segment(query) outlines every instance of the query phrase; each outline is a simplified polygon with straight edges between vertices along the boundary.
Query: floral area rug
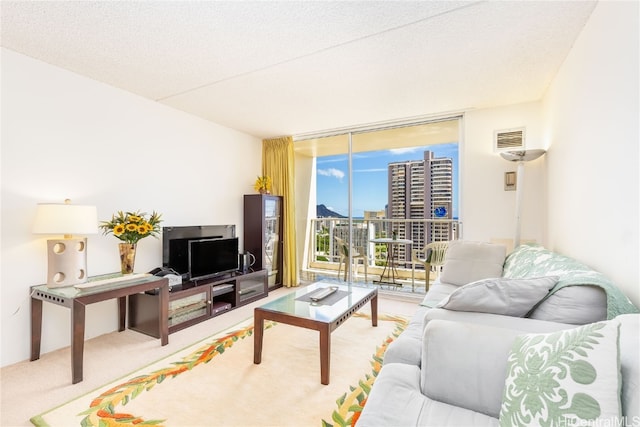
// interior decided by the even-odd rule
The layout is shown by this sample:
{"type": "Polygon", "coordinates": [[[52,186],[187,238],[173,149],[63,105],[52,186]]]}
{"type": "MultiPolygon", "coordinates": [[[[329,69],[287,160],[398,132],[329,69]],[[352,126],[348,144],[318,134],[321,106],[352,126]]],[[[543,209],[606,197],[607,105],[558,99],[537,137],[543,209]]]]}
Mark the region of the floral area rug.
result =
{"type": "Polygon", "coordinates": [[[387,347],[406,327],[407,320],[399,316],[379,314],[378,327],[372,327],[369,314],[357,313],[331,334],[331,373],[329,386],[320,384],[319,338],[317,332],[284,324],[266,322],[261,365],[253,364],[253,322],[252,318],[139,370],[126,377],[32,418],[32,423],[37,426],[188,426],[347,426],[355,424],[379,370],[387,347]]]}

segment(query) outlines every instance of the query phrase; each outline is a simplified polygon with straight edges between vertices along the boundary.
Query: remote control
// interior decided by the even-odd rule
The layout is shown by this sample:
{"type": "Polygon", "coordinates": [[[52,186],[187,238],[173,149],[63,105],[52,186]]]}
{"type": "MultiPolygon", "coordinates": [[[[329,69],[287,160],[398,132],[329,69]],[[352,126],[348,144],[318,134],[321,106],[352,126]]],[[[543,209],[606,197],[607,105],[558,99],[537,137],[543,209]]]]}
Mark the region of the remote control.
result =
{"type": "Polygon", "coordinates": [[[311,300],[315,302],[319,301],[323,299],[332,294],[338,290],[338,287],[333,286],[333,287],[326,288],[310,297],[311,300]]]}

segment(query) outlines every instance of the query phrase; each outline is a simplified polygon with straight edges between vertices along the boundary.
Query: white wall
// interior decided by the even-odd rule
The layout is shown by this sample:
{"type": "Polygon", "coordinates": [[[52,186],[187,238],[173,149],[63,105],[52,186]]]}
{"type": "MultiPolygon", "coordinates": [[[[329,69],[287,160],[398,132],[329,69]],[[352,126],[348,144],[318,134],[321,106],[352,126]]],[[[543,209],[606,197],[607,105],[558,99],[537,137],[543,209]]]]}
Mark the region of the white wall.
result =
{"type": "Polygon", "coordinates": [[[549,189],[549,247],[559,252],[569,254],[608,276],[627,294],[636,305],[640,307],[639,242],[638,224],[639,212],[639,75],[639,2],[599,2],[544,99],[544,120],[550,147],[547,157],[549,189]]]}
{"type": "MultiPolygon", "coordinates": [[[[504,172],[517,170],[517,163],[505,161],[494,149],[494,131],[520,127],[526,127],[526,138],[525,143],[527,149],[546,148],[543,138],[541,119],[541,106],[539,102],[533,102],[494,108],[468,111],[464,117],[464,137],[461,149],[461,170],[460,185],[461,199],[460,216],[463,223],[463,239],[476,241],[513,240],[515,232],[515,215],[516,191],[504,191],[504,172]]],[[[546,218],[545,213],[545,156],[525,164],[524,176],[521,229],[521,241],[532,240],[545,245],[546,218]]]]}
{"type": "MultiPolygon", "coordinates": [[[[31,228],[37,202],[60,202],[67,198],[78,204],[97,205],[99,220],[108,220],[116,210],[157,210],[163,214],[165,225],[236,224],[239,237],[242,237],[242,194],[253,192],[253,183],[261,165],[261,140],[169,108],[134,95],[13,52],[2,49],[2,196],[1,309],[2,345],[1,362],[2,366],[30,358],[30,316],[29,287],[46,281],[46,236],[32,235],[31,228]]],[[[70,345],[69,310],[45,303],[42,342],[42,353],[70,345]]],[[[88,269],[90,275],[119,271],[117,239],[112,236],[95,235],[88,238],[88,269]]],[[[117,330],[117,313],[115,300],[88,306],[86,338],[117,330]]],[[[145,272],[161,264],[161,240],[148,237],[139,243],[135,271],[145,272]]]]}

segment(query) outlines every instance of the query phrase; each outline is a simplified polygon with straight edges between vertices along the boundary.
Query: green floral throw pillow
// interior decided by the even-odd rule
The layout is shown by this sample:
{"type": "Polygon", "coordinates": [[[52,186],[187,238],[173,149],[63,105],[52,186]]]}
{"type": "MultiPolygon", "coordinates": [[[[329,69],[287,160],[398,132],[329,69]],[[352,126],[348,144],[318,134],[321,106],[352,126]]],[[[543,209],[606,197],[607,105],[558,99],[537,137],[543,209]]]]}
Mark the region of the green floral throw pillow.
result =
{"type": "Polygon", "coordinates": [[[561,427],[605,425],[602,420],[609,425],[619,425],[613,421],[621,418],[620,389],[621,385],[618,347],[619,321],[612,320],[585,325],[577,328],[546,334],[527,334],[518,337],[514,343],[508,358],[507,375],[499,419],[501,426],[557,426],[561,427]]]}

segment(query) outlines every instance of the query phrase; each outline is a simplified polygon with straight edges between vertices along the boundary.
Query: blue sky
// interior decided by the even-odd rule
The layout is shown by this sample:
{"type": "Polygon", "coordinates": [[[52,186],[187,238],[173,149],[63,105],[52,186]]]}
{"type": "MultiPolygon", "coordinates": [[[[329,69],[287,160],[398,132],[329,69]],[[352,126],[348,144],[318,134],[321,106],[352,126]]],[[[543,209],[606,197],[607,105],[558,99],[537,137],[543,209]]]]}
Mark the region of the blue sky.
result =
{"type": "MultiPolygon", "coordinates": [[[[387,188],[388,163],[411,160],[419,160],[424,158],[424,151],[429,150],[434,152],[436,157],[452,157],[454,172],[453,189],[454,193],[453,210],[453,216],[458,217],[457,197],[458,193],[458,143],[445,144],[358,153],[353,155],[353,217],[362,217],[365,210],[372,211],[383,210],[388,200],[387,188]]],[[[317,158],[317,204],[323,204],[332,210],[346,216],[348,212],[348,169],[347,154],[317,158]]]]}

